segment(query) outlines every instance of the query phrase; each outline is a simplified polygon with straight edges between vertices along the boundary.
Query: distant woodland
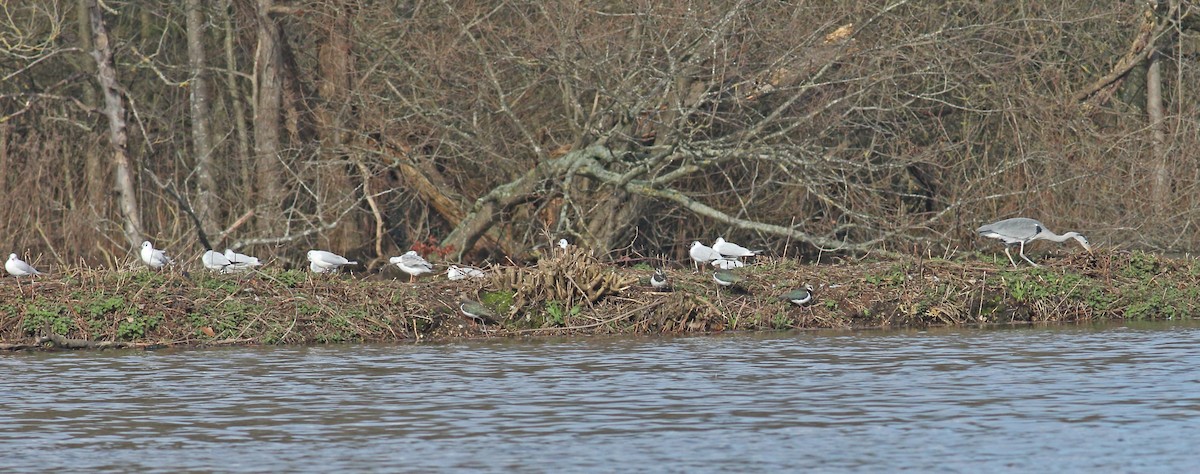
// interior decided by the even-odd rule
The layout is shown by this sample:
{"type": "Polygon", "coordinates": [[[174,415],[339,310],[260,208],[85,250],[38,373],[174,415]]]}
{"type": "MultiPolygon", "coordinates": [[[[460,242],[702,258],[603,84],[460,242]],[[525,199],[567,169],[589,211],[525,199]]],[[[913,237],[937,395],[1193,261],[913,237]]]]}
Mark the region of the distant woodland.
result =
{"type": "Polygon", "coordinates": [[[1095,244],[1176,252],[1200,251],[1200,80],[1197,5],[1179,0],[1153,2],[900,0],[802,1],[540,1],[25,0],[0,2],[0,248],[43,262],[116,266],[130,259],[143,238],[183,258],[227,247],[298,266],[306,250],[319,247],[375,264],[414,247],[443,259],[481,262],[526,259],[558,237],[611,256],[684,256],[691,241],[724,238],[790,256],[915,252],[939,256],[997,245],[973,235],[978,225],[1009,216],[1037,217],[1057,232],[1080,231],[1095,244]]]}

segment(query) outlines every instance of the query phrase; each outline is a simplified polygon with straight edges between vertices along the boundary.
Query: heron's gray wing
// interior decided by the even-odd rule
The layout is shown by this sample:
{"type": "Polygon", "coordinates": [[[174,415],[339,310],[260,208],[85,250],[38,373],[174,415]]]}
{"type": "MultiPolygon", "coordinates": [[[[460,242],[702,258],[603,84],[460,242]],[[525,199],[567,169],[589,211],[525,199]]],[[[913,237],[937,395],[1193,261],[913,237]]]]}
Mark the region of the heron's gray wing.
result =
{"type": "Polygon", "coordinates": [[[990,224],[982,226],[976,230],[978,233],[983,234],[993,233],[1010,239],[1027,240],[1039,234],[1044,228],[1038,220],[1027,218],[1010,218],[990,224]]]}

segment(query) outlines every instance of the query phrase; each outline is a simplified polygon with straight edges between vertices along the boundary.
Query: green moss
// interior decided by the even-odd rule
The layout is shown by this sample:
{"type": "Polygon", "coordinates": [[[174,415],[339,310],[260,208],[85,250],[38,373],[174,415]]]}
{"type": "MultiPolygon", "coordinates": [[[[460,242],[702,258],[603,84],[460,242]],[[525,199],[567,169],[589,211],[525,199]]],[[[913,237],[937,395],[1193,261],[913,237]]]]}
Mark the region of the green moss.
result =
{"type": "Polygon", "coordinates": [[[117,333],[118,338],[126,340],[135,340],[144,338],[147,334],[158,326],[163,319],[163,315],[160,313],[153,316],[129,316],[124,319],[118,324],[117,333]]]}
{"type": "Polygon", "coordinates": [[[38,299],[25,308],[25,318],[22,324],[22,329],[28,334],[38,334],[47,324],[53,333],[63,335],[67,334],[74,326],[72,319],[66,314],[67,306],[57,303],[53,303],[38,299]]]}
{"type": "Polygon", "coordinates": [[[133,281],[138,284],[143,286],[158,287],[165,285],[166,279],[162,273],[158,271],[148,270],[143,270],[133,274],[133,281]]]}
{"type": "Polygon", "coordinates": [[[771,328],[779,330],[786,329],[791,329],[793,325],[790,317],[785,313],[780,312],[774,315],[771,320],[771,328]]]}
{"type": "Polygon", "coordinates": [[[546,303],[545,310],[547,314],[546,321],[557,326],[565,326],[569,324],[569,318],[576,316],[582,311],[583,307],[577,304],[572,306],[569,310],[565,308],[565,303],[553,300],[546,303]]]}
{"type": "Polygon", "coordinates": [[[513,291],[495,291],[484,293],[481,298],[481,302],[486,306],[494,310],[499,314],[507,314],[511,309],[515,295],[513,291]]]}
{"type": "Polygon", "coordinates": [[[1159,268],[1160,264],[1159,259],[1156,255],[1150,254],[1140,251],[1135,251],[1131,253],[1129,263],[1119,272],[1125,277],[1140,279],[1147,279],[1159,273],[1159,268]]]}
{"type": "Polygon", "coordinates": [[[278,283],[287,288],[297,288],[308,279],[308,275],[302,271],[296,270],[287,270],[274,275],[273,277],[278,283]]]}
{"type": "Polygon", "coordinates": [[[92,299],[85,302],[80,306],[77,306],[76,311],[84,315],[89,316],[94,319],[109,313],[113,313],[126,306],[126,302],[123,296],[108,296],[101,292],[97,292],[92,299]]]}
{"type": "Polygon", "coordinates": [[[228,294],[232,294],[238,291],[239,287],[234,281],[210,275],[206,275],[199,278],[199,286],[206,289],[218,291],[228,294]]]}
{"type": "Polygon", "coordinates": [[[298,301],[296,307],[296,313],[301,316],[313,316],[319,314],[322,310],[322,306],[304,301],[298,301]]]}
{"type": "Polygon", "coordinates": [[[1130,319],[1140,320],[1157,319],[1180,319],[1191,316],[1192,306],[1187,291],[1171,287],[1163,287],[1153,288],[1145,286],[1139,288],[1139,294],[1134,298],[1134,302],[1125,308],[1125,318],[1130,319]]]}
{"type": "Polygon", "coordinates": [[[874,285],[886,287],[891,287],[902,286],[907,279],[907,265],[901,264],[894,264],[886,272],[877,274],[869,274],[864,277],[864,282],[874,285]]]}

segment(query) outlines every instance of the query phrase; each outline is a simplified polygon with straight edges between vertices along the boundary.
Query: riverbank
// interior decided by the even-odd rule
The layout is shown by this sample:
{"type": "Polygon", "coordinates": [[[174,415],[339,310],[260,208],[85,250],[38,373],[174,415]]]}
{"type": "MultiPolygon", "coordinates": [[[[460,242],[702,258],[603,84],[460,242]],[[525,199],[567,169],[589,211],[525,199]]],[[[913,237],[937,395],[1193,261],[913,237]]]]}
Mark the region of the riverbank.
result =
{"type": "Polygon", "coordinates": [[[271,270],[239,275],[214,275],[200,269],[165,271],[103,271],[81,268],[66,269],[32,280],[0,279],[0,349],[152,347],[245,344],[310,344],[352,342],[406,342],[539,335],[642,334],[825,328],[892,327],[1113,319],[1183,319],[1200,315],[1200,264],[1193,258],[1168,258],[1147,253],[1115,250],[1042,256],[1040,267],[1013,267],[1004,259],[969,255],[960,259],[912,258],[806,265],[790,259],[759,258],[754,264],[735,271],[744,279],[734,289],[714,285],[711,270],[694,274],[690,268],[671,269],[672,292],[656,292],[649,286],[650,266],[622,267],[604,263],[578,249],[548,257],[532,267],[496,267],[482,279],[452,281],[435,274],[411,283],[394,268],[374,275],[314,275],[296,270],[271,270]],[[464,298],[479,301],[498,315],[495,323],[481,323],[460,314],[457,303],[464,298]],[[778,299],[781,294],[807,284],[814,288],[815,299],[803,307],[778,299]]]}

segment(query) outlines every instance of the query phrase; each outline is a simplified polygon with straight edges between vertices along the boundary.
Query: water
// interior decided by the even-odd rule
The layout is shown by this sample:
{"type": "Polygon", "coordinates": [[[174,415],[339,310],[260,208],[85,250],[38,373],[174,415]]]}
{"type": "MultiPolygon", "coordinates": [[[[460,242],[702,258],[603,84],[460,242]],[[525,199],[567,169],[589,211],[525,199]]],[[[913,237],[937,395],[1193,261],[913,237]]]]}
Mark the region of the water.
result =
{"type": "Polygon", "coordinates": [[[954,472],[1187,472],[1200,462],[1194,442],[1200,432],[1200,326],[1163,322],[1135,326],[1111,326],[739,335],[712,337],[486,341],[431,345],[250,348],[146,352],[0,353],[0,466],[6,471],[206,471],[567,472],[891,471],[954,472]]]}

